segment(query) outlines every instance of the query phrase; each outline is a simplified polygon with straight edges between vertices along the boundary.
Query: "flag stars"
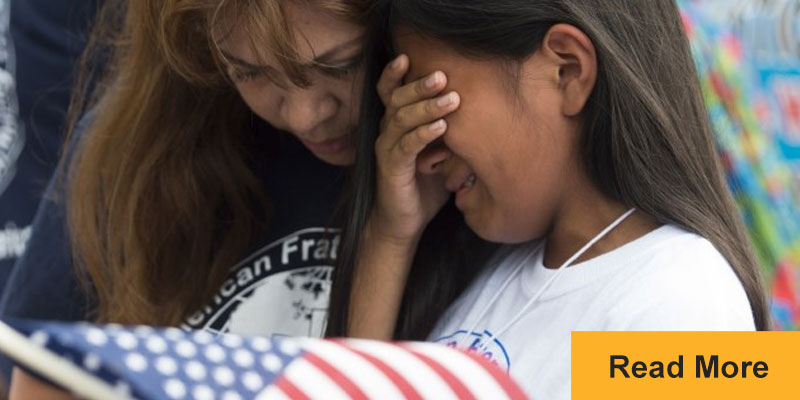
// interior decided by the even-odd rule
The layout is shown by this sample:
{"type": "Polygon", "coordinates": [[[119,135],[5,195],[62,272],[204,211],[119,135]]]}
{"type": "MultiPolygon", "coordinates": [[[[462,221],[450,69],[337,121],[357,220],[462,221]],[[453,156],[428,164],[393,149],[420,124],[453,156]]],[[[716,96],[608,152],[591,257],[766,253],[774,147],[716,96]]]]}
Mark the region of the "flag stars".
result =
{"type": "Polygon", "coordinates": [[[108,340],[108,337],[105,332],[100,329],[96,328],[89,328],[85,334],[85,340],[90,344],[96,346],[102,346],[106,344],[108,340]]]}
{"type": "Polygon", "coordinates": [[[49,340],[49,336],[46,332],[42,331],[37,331],[30,335],[30,340],[39,346],[45,346],[49,340]]]}
{"type": "Polygon", "coordinates": [[[151,326],[142,325],[134,328],[134,333],[139,336],[142,337],[147,337],[153,334],[154,330],[151,326]]]}
{"type": "Polygon", "coordinates": [[[164,334],[166,338],[171,340],[176,341],[183,339],[185,336],[185,332],[178,328],[171,327],[165,329],[164,334]]]}
{"type": "Polygon", "coordinates": [[[197,361],[193,360],[187,363],[184,368],[184,371],[188,377],[196,381],[200,381],[204,379],[207,373],[205,368],[203,364],[197,361]]]}
{"type": "Polygon", "coordinates": [[[253,365],[254,361],[253,355],[249,351],[242,349],[238,349],[240,350],[236,350],[233,356],[233,360],[238,367],[247,368],[253,365]]]}
{"type": "Polygon", "coordinates": [[[109,330],[109,331],[113,331],[112,333],[124,330],[124,328],[122,325],[115,323],[110,323],[105,325],[105,328],[109,330]]]}
{"type": "Polygon", "coordinates": [[[227,334],[222,337],[222,344],[230,348],[236,348],[241,346],[243,342],[241,336],[232,334],[227,334]]]}
{"type": "Polygon", "coordinates": [[[220,346],[215,344],[210,344],[212,345],[207,346],[204,353],[206,358],[210,361],[216,363],[220,363],[224,361],[226,357],[226,353],[224,349],[220,346]]]}
{"type": "Polygon", "coordinates": [[[115,341],[117,346],[125,350],[131,350],[135,349],[138,345],[138,341],[136,337],[132,333],[123,331],[116,337],[115,341]]]}
{"type": "Polygon", "coordinates": [[[243,400],[243,398],[237,392],[228,390],[224,393],[222,397],[222,400],[243,400]]]}
{"type": "Polygon", "coordinates": [[[258,352],[265,352],[271,349],[271,344],[269,340],[263,337],[256,337],[251,339],[250,344],[252,349],[258,352]]]}
{"type": "Polygon", "coordinates": [[[267,370],[273,373],[276,373],[282,368],[283,364],[280,358],[274,354],[268,353],[263,356],[261,362],[262,366],[267,370]]]}
{"type": "Polygon", "coordinates": [[[164,384],[163,389],[168,396],[173,399],[183,399],[186,395],[186,388],[184,384],[179,380],[174,378],[167,380],[164,384]]]}
{"type": "Polygon", "coordinates": [[[214,379],[219,385],[224,386],[229,386],[233,384],[235,380],[235,377],[233,372],[230,368],[223,366],[214,369],[213,374],[214,379]]]}
{"type": "Polygon", "coordinates": [[[252,371],[249,371],[244,374],[242,378],[242,382],[245,387],[251,391],[256,391],[262,388],[264,384],[263,380],[260,375],[252,371]]]}
{"type": "Polygon", "coordinates": [[[215,398],[215,394],[213,390],[209,386],[205,385],[198,385],[193,389],[192,393],[194,400],[212,400],[215,398]]]}
{"type": "Polygon", "coordinates": [[[193,335],[193,339],[196,343],[204,345],[211,343],[214,339],[214,335],[206,331],[201,330],[196,332],[193,335]]]}
{"type": "Polygon", "coordinates": [[[163,375],[173,375],[177,371],[178,367],[177,363],[173,358],[166,356],[160,356],[156,361],[155,367],[157,371],[163,375]]]}
{"type": "Polygon", "coordinates": [[[158,336],[152,336],[147,339],[146,343],[146,347],[151,353],[158,354],[164,353],[168,347],[167,342],[162,338],[158,336]]]}
{"type": "Polygon", "coordinates": [[[286,355],[293,356],[298,354],[300,350],[297,344],[291,341],[287,340],[282,340],[280,343],[279,348],[280,346],[280,351],[286,354],[286,355]]]}
{"type": "Polygon", "coordinates": [[[99,356],[93,353],[89,353],[85,355],[83,360],[83,364],[86,369],[90,371],[96,371],[100,369],[101,364],[101,360],[99,356]]]}
{"type": "Polygon", "coordinates": [[[196,346],[191,342],[187,340],[182,340],[176,344],[175,348],[175,352],[179,355],[185,358],[190,358],[194,356],[197,352],[196,346]]]}
{"type": "Polygon", "coordinates": [[[126,356],[125,361],[125,365],[131,370],[135,372],[140,372],[144,371],[147,367],[147,360],[142,354],[136,353],[131,353],[126,356]]]}
{"type": "MultiPolygon", "coordinates": [[[[53,328],[34,326],[28,330],[30,338],[57,351],[66,346],[67,351],[58,351],[59,355],[69,359],[108,384],[124,398],[149,396],[161,399],[238,400],[288,395],[275,385],[285,378],[302,390],[318,383],[310,375],[327,373],[314,365],[312,360],[324,358],[331,368],[338,369],[338,358],[348,358],[327,348],[333,345],[313,347],[313,340],[237,336],[215,336],[208,331],[186,332],[178,329],[118,328],[98,328],[86,325],[63,327],[54,324],[53,328]],[[306,372],[293,375],[293,365],[306,366],[306,372]],[[289,374],[280,374],[288,368],[289,374]]],[[[361,379],[346,380],[348,385],[371,384],[391,385],[389,380],[372,379],[378,370],[369,375],[362,371],[367,365],[358,366],[343,359],[342,366],[358,367],[352,374],[364,374],[361,379]]],[[[329,392],[311,390],[324,398],[329,392]]],[[[340,346],[347,346],[346,342],[333,343],[340,346]]],[[[437,351],[451,350],[437,347],[437,351]]],[[[383,393],[376,390],[370,393],[383,393]]]]}

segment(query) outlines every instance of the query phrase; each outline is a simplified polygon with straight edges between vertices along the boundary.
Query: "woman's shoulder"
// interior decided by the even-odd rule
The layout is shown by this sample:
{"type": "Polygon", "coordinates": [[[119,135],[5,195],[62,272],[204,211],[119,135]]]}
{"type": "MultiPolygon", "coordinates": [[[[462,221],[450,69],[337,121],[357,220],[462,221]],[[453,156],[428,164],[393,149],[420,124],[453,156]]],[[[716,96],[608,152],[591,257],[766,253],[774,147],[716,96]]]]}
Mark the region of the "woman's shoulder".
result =
{"type": "Polygon", "coordinates": [[[65,155],[60,163],[58,171],[61,172],[73,158],[77,151],[79,150],[81,143],[85,141],[87,136],[87,132],[96,119],[98,112],[97,108],[91,108],[81,115],[75,123],[74,126],[71,126],[67,137],[67,140],[62,148],[62,151],[65,155]]]}

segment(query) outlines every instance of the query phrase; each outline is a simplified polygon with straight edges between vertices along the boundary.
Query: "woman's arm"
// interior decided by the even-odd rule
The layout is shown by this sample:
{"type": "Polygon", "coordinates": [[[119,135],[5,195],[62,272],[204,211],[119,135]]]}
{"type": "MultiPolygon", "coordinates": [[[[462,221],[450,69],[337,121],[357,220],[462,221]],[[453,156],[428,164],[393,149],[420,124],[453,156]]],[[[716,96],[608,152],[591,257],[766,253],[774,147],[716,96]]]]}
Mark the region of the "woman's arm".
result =
{"type": "Polygon", "coordinates": [[[75,400],[76,398],[66,392],[49,385],[31,376],[18,368],[14,368],[12,375],[10,390],[9,395],[9,400],[63,400],[75,400]]]}

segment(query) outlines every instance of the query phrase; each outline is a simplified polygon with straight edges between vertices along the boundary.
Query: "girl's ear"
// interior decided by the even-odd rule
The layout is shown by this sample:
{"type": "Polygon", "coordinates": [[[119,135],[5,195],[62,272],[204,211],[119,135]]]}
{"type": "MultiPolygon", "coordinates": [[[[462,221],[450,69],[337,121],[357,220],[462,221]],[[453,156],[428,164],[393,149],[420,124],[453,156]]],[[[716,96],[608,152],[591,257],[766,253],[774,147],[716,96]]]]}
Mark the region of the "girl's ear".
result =
{"type": "Polygon", "coordinates": [[[549,29],[543,41],[541,49],[546,57],[554,62],[557,67],[557,75],[558,88],[563,97],[562,111],[565,116],[571,117],[576,116],[581,112],[593,90],[597,79],[597,62],[595,48],[588,36],[579,29],[571,25],[565,24],[556,24],[549,29]]]}

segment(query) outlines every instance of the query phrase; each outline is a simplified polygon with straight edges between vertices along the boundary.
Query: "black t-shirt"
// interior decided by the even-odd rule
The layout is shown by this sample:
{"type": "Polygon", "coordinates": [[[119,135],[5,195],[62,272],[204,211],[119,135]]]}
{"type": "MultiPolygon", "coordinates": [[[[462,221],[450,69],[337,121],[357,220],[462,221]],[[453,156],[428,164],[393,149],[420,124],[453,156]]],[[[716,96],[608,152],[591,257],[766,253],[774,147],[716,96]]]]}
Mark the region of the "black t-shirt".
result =
{"type": "Polygon", "coordinates": [[[10,14],[9,26],[2,26],[4,17],[0,16],[0,55],[0,293],[16,259],[21,255],[31,234],[31,224],[39,201],[58,160],[63,138],[66,112],[72,87],[75,62],[84,48],[90,24],[101,0],[60,1],[46,0],[0,0],[0,10],[10,14]]]}
{"type": "Polygon", "coordinates": [[[232,268],[230,275],[208,306],[190,316],[184,325],[189,328],[242,334],[322,336],[327,312],[332,276],[332,260],[336,259],[340,238],[338,226],[333,226],[332,216],[344,179],[344,170],[321,162],[295,139],[287,134],[269,133],[267,146],[280,152],[267,151],[258,167],[272,206],[268,232],[251,255],[232,268]]]}
{"type": "MultiPolygon", "coordinates": [[[[270,335],[322,335],[331,283],[332,260],[336,257],[339,241],[338,230],[330,228],[332,212],[337,203],[345,175],[344,169],[326,164],[318,159],[289,134],[260,129],[256,133],[265,149],[263,156],[255,162],[255,172],[261,179],[272,204],[272,213],[267,232],[259,242],[254,244],[252,254],[231,269],[230,277],[207,306],[187,319],[183,327],[218,332],[270,335]]],[[[19,259],[0,304],[0,318],[10,317],[70,321],[84,320],[90,306],[73,270],[65,222],[64,203],[52,201],[59,196],[53,179],[34,219],[32,235],[26,253],[19,259]]]]}

